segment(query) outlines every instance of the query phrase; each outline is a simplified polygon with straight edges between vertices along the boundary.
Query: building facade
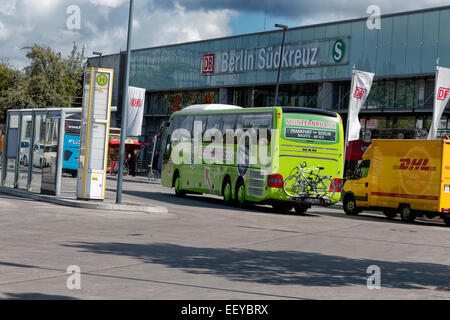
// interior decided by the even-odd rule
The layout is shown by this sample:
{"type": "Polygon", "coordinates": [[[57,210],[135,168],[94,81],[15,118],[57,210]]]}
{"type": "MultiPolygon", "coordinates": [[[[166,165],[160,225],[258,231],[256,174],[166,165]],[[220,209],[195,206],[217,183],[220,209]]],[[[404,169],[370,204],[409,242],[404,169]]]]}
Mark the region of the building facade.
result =
{"type": "MultiPolygon", "coordinates": [[[[142,49],[132,51],[130,63],[130,85],[147,89],[144,122],[144,139],[150,142],[152,136],[158,133],[161,123],[175,111],[196,103],[225,103],[248,107],[272,106],[276,105],[321,108],[338,112],[346,120],[352,68],[375,73],[372,89],[360,116],[362,126],[360,139],[369,141],[373,138],[404,138],[413,139],[426,138],[431,123],[436,62],[438,57],[440,66],[450,67],[450,38],[447,33],[450,28],[450,6],[381,16],[380,28],[369,29],[366,18],[291,28],[286,31],[283,55],[280,54],[283,31],[279,30],[173,45],[142,49]],[[281,61],[281,71],[278,101],[274,101],[278,65],[281,61]]],[[[113,67],[116,71],[114,98],[120,110],[124,60],[124,52],[118,54],[88,59],[88,66],[98,66],[100,58],[103,67],[113,67]]],[[[445,111],[438,132],[439,136],[450,135],[450,122],[445,111]]]]}

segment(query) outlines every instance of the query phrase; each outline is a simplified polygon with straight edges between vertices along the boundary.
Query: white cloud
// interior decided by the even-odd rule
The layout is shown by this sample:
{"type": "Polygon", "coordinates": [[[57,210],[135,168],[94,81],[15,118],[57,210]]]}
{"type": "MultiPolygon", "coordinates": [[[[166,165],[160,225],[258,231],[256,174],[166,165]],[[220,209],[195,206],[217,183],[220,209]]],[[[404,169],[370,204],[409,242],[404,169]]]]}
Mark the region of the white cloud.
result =
{"type": "MultiPolygon", "coordinates": [[[[60,6],[63,0],[22,0],[23,7],[26,9],[26,13],[34,16],[39,15],[44,15],[48,17],[52,14],[55,9],[60,6]]],[[[21,12],[22,15],[25,12],[21,12]]]]}
{"type": "Polygon", "coordinates": [[[230,10],[210,10],[188,11],[180,5],[176,5],[174,10],[162,10],[152,11],[141,17],[139,21],[140,25],[145,26],[136,32],[136,37],[133,36],[134,47],[139,46],[149,47],[175,43],[195,41],[204,39],[220,37],[231,35],[233,31],[229,24],[231,17],[236,16],[237,12],[230,10]]]}
{"type": "Polygon", "coordinates": [[[7,29],[4,24],[0,21],[0,40],[5,40],[9,37],[9,33],[7,29]]]}
{"type": "Polygon", "coordinates": [[[120,7],[123,4],[127,2],[129,2],[129,0],[90,0],[91,3],[95,5],[104,6],[114,8],[120,7]]]}
{"type": "Polygon", "coordinates": [[[2,0],[2,1],[0,4],[0,13],[1,13],[8,16],[13,15],[15,14],[16,10],[16,0],[2,0]]]}

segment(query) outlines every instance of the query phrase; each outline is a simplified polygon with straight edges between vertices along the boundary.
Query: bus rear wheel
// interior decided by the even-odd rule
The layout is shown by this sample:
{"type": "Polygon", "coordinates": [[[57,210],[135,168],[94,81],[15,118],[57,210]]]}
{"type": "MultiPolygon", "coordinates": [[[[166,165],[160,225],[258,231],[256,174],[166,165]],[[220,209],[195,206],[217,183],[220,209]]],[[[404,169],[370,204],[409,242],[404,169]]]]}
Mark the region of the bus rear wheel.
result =
{"type": "Polygon", "coordinates": [[[232,204],[233,201],[232,196],[232,188],[231,183],[228,178],[224,183],[223,188],[223,193],[222,191],[224,202],[227,206],[228,205],[232,204]]]}
{"type": "Polygon", "coordinates": [[[237,203],[240,208],[244,208],[247,206],[246,195],[245,185],[243,181],[242,180],[238,182],[236,190],[238,191],[236,193],[237,203]]]}

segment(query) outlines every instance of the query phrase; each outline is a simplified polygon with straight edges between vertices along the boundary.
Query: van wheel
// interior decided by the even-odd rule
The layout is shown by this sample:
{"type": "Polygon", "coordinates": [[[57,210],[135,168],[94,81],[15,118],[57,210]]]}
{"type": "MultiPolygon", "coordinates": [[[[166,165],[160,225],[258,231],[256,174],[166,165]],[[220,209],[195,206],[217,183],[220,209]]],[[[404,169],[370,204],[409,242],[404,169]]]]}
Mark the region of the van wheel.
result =
{"type": "Polygon", "coordinates": [[[400,213],[401,219],[402,221],[410,223],[414,221],[416,217],[417,216],[413,213],[412,213],[409,205],[403,205],[400,209],[400,213]]]}
{"type": "Polygon", "coordinates": [[[348,195],[344,197],[343,206],[343,208],[346,214],[349,215],[358,215],[360,211],[359,210],[356,205],[356,202],[353,196],[352,195],[348,195]]]}
{"type": "Polygon", "coordinates": [[[295,204],[294,207],[296,213],[299,214],[305,214],[306,212],[309,208],[309,206],[300,204],[295,204]]]}
{"type": "Polygon", "coordinates": [[[450,216],[446,216],[444,217],[443,217],[445,224],[450,227],[450,216]]]}
{"type": "Polygon", "coordinates": [[[383,212],[385,216],[389,219],[394,219],[396,217],[397,213],[395,210],[396,209],[384,209],[383,212]]]}
{"type": "Polygon", "coordinates": [[[293,204],[289,203],[277,202],[279,201],[275,201],[272,203],[272,207],[274,211],[282,213],[283,212],[287,212],[292,210],[294,206],[293,204]]]}

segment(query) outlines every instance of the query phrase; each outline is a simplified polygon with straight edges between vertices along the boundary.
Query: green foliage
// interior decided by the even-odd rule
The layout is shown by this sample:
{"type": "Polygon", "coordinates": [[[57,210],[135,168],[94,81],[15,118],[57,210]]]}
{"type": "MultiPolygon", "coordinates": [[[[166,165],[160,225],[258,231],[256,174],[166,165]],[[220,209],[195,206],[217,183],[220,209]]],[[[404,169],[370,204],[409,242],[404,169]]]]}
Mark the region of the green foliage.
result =
{"type": "Polygon", "coordinates": [[[73,106],[68,102],[73,102],[75,97],[82,97],[82,89],[83,71],[85,67],[85,62],[84,47],[80,52],[74,43],[71,54],[66,58],[62,58],[60,53],[56,53],[49,47],[35,45],[31,47],[25,47],[26,53],[26,57],[30,60],[30,64],[21,71],[14,69],[6,63],[0,63],[0,123],[4,123],[4,119],[7,109],[30,108],[61,107],[66,107],[73,106]]]}

